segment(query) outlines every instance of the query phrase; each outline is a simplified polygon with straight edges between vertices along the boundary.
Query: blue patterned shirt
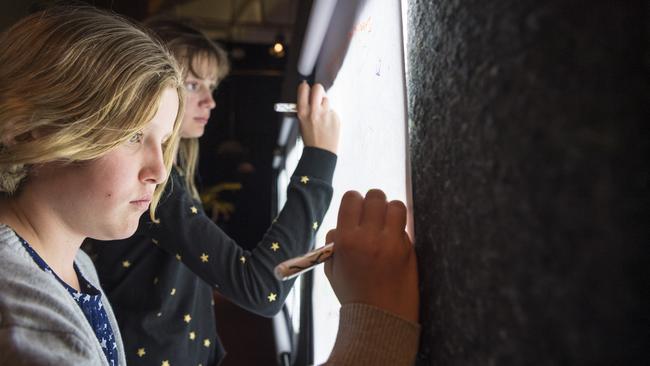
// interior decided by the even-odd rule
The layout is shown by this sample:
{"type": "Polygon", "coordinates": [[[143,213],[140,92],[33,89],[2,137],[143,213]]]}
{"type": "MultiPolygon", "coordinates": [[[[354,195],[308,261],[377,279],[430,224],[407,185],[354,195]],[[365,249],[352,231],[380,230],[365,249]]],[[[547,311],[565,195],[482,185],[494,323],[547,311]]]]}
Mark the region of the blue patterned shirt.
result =
{"type": "Polygon", "coordinates": [[[112,328],[109,322],[107,314],[101,301],[101,292],[87,281],[80,272],[75,263],[74,268],[79,280],[79,284],[82,291],[80,292],[70,286],[57,276],[56,274],[29,244],[23,238],[19,237],[20,241],[38,266],[44,271],[53,275],[67,290],[81,309],[93,329],[110,366],[118,366],[117,346],[112,328]]]}

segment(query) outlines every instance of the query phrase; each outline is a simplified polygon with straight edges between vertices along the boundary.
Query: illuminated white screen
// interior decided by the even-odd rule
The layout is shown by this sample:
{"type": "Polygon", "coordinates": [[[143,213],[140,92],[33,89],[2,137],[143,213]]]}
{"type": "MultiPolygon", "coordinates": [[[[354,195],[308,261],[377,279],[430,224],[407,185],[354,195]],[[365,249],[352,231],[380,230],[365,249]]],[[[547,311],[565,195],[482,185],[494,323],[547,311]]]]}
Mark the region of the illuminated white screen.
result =
{"type": "MultiPolygon", "coordinates": [[[[341,137],[336,171],[334,175],[334,193],[331,205],[318,233],[316,246],[323,246],[327,231],[335,227],[339,205],[342,195],[350,189],[363,193],[372,188],[380,188],[385,192],[389,200],[396,199],[404,201],[411,211],[410,171],[407,150],[407,125],[405,79],[403,48],[402,7],[399,0],[339,0],[319,55],[314,82],[320,82],[330,87],[327,93],[331,104],[341,118],[341,137]]],[[[316,270],[313,295],[315,364],[320,364],[326,361],[333,346],[338,326],[338,315],[340,306],[321,267],[316,270]]],[[[287,171],[294,171],[296,156],[302,150],[296,147],[290,154],[287,164],[287,171]]],[[[279,184],[280,189],[286,186],[279,184]]]]}

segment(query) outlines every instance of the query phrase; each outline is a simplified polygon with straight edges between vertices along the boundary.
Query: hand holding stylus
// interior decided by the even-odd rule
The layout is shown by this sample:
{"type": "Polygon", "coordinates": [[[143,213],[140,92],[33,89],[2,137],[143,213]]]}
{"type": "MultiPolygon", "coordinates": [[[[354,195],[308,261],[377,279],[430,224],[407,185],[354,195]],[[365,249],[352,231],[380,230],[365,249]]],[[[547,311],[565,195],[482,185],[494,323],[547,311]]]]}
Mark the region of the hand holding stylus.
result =
{"type": "Polygon", "coordinates": [[[300,129],[302,138],[305,146],[317,147],[331,152],[336,154],[338,148],[340,124],[339,118],[334,110],[330,108],[328,99],[322,84],[314,84],[311,88],[307,82],[303,82],[298,86],[297,97],[297,115],[300,121],[300,129]]]}
{"type": "Polygon", "coordinates": [[[364,198],[358,192],[350,191],[343,196],[338,215],[337,228],[327,233],[326,242],[334,242],[335,254],[325,265],[325,272],[341,304],[352,303],[363,303],[381,308],[413,322],[418,322],[419,300],[417,266],[415,251],[405,230],[407,209],[401,201],[387,202],[385,194],[379,190],[370,190],[364,198]]]}

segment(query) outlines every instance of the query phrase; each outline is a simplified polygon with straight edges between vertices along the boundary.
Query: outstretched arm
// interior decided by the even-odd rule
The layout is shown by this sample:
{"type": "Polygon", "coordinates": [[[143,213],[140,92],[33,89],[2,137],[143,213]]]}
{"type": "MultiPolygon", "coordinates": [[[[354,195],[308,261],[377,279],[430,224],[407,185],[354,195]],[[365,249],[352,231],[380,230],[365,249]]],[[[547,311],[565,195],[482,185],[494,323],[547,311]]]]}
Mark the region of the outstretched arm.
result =
{"type": "Polygon", "coordinates": [[[306,82],[298,87],[298,112],[301,132],[305,146],[302,157],[290,181],[285,205],[277,218],[254,249],[248,252],[230,238],[204,214],[199,204],[195,202],[182,186],[182,179],[176,175],[171,176],[172,186],[167,188],[170,195],[161,202],[157,213],[161,223],[156,224],[143,217],[146,222],[141,223],[139,231],[153,238],[160,247],[171,255],[176,256],[195,273],[232,301],[245,308],[258,314],[270,316],[279,311],[294,281],[278,282],[273,273],[274,267],[281,262],[306,252],[311,248],[316,233],[328,208],[332,195],[331,181],[336,160],[339,130],[339,121],[334,111],[330,109],[322,86],[317,84],[311,88],[306,82]]]}

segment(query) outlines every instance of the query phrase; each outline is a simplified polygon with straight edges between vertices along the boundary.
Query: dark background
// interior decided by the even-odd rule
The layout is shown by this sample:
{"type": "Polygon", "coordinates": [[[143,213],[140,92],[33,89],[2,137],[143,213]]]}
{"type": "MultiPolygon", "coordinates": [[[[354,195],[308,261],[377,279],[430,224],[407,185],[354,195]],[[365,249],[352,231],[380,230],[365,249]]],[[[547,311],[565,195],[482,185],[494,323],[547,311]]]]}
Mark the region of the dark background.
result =
{"type": "Polygon", "coordinates": [[[418,365],[650,365],[648,246],[648,96],[648,1],[508,0],[490,1],[470,0],[410,1],[409,6],[409,110],[413,179],[416,243],[420,266],[423,331],[418,365]]]}
{"type": "Polygon", "coordinates": [[[269,226],[273,217],[272,206],[273,183],[275,176],[272,166],[273,152],[276,147],[277,136],[280,122],[278,114],[273,110],[273,104],[280,101],[280,96],[285,59],[278,59],[270,56],[268,52],[269,45],[223,43],[232,56],[234,48],[245,56],[239,59],[231,57],[232,67],[230,75],[220,84],[215,94],[216,107],[212,113],[204,135],[200,140],[200,152],[199,169],[201,188],[205,189],[223,182],[239,182],[243,185],[241,191],[222,194],[223,198],[235,204],[235,210],[229,220],[220,223],[239,244],[248,249],[253,249],[269,226]],[[219,151],[225,141],[239,143],[242,149],[241,154],[220,154],[219,151]],[[237,172],[239,164],[248,162],[254,169],[251,173],[243,174],[237,172]]]}

